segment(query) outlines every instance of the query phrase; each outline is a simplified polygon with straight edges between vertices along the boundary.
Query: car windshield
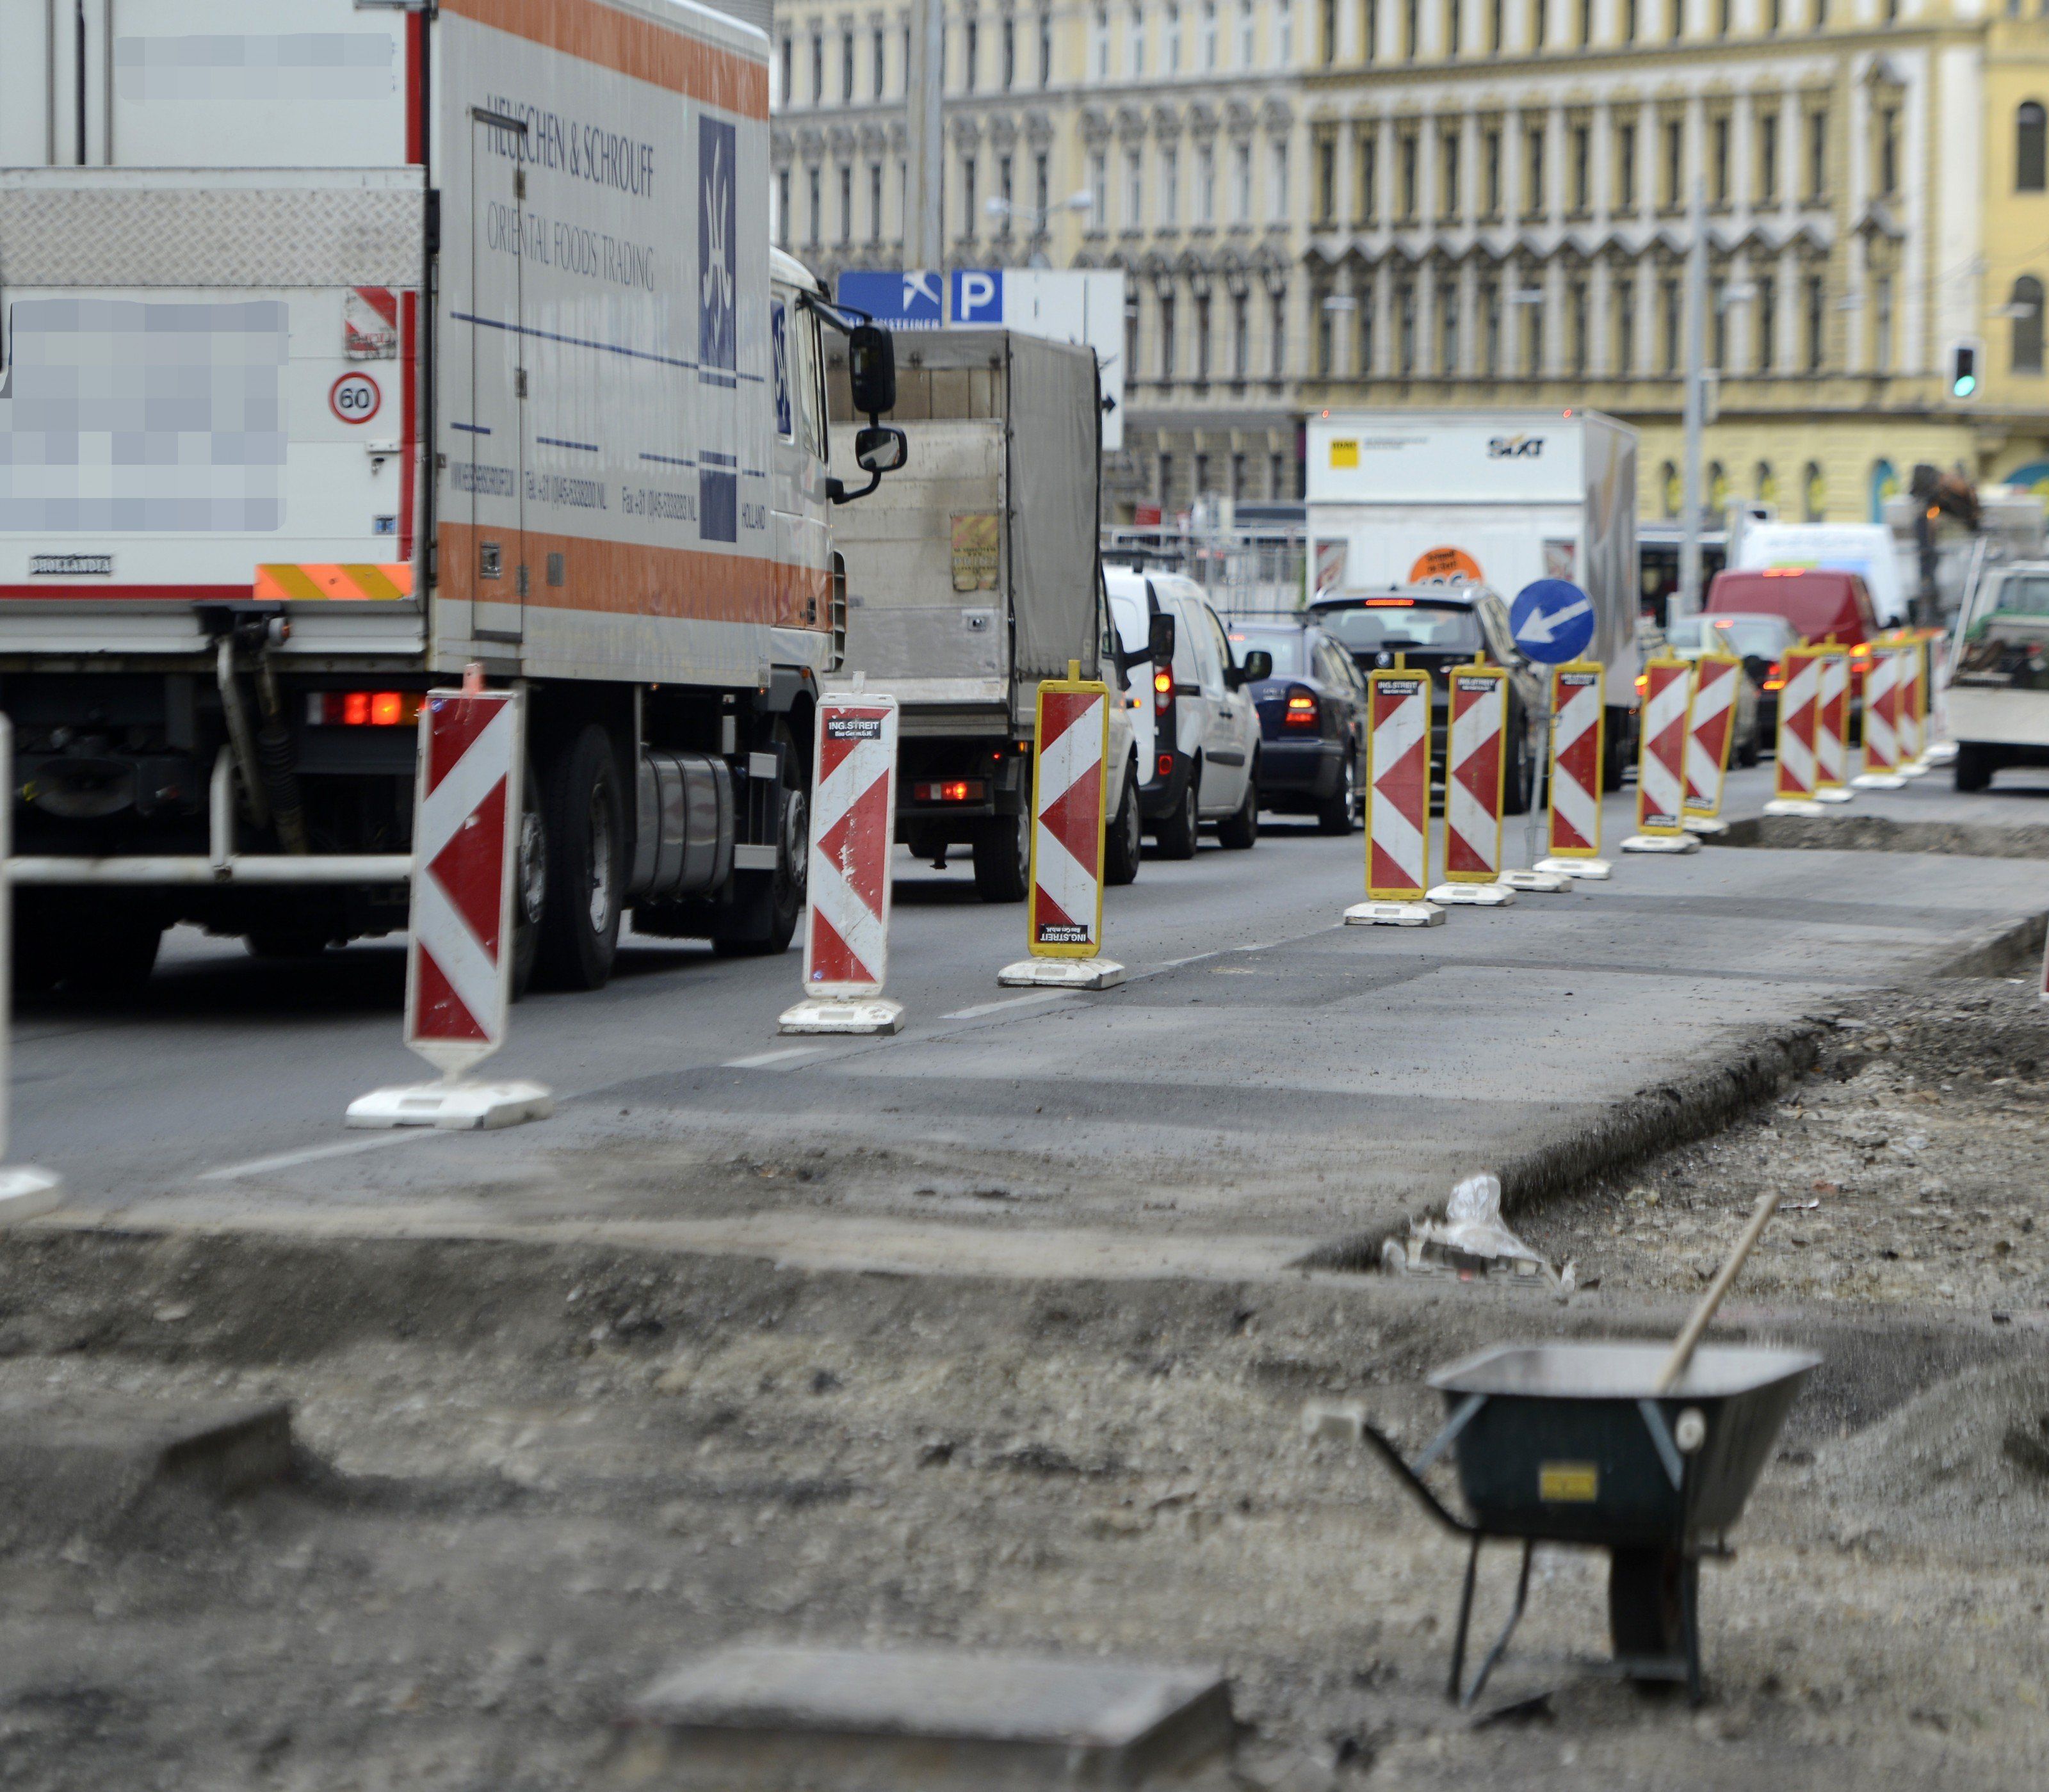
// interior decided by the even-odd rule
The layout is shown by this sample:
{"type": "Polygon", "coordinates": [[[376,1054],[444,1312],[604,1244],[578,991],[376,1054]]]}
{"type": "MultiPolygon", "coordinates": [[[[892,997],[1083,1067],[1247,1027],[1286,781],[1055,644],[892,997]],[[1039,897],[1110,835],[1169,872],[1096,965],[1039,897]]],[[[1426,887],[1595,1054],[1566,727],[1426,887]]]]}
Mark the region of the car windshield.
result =
{"type": "Polygon", "coordinates": [[[1301,628],[1292,627],[1254,628],[1234,627],[1228,631],[1233,647],[1241,664],[1248,651],[1263,650],[1271,653],[1273,677],[1301,677],[1306,672],[1306,635],[1301,628]]]}
{"type": "Polygon", "coordinates": [[[1361,604],[1319,611],[1320,624],[1356,656],[1408,649],[1469,655],[1482,648],[1482,635],[1476,615],[1469,605],[1409,599],[1366,599],[1361,604]]]}

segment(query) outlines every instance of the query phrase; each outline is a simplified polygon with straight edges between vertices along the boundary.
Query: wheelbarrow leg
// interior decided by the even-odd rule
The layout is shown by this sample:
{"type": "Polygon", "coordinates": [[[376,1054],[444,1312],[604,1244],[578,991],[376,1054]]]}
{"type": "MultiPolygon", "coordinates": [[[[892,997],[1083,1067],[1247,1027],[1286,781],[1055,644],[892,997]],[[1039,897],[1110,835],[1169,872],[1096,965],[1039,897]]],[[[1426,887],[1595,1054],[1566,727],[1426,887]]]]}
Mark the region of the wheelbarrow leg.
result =
{"type": "MultiPolygon", "coordinates": [[[[1512,1635],[1525,1609],[1534,1545],[1534,1541],[1526,1539],[1513,1607],[1506,1624],[1482,1662],[1471,1687],[1457,1700],[1461,1708],[1470,1708],[1477,1699],[1495,1666],[1504,1656],[1512,1635]]],[[[1469,1603],[1472,1580],[1470,1567],[1468,1584],[1469,1603]]],[[[1460,1643],[1464,1641],[1462,1625],[1460,1643]]]]}
{"type": "Polygon", "coordinates": [[[1681,1620],[1689,1705],[1697,1708],[1704,1701],[1699,1631],[1698,1557],[1688,1556],[1680,1576],[1681,1620]]]}
{"type": "Polygon", "coordinates": [[[1460,1702],[1464,1660],[1472,1609],[1475,1596],[1477,1565],[1481,1541],[1479,1534],[1473,1534],[1463,1584],[1448,1689],[1448,1698],[1456,1705],[1460,1702]]]}

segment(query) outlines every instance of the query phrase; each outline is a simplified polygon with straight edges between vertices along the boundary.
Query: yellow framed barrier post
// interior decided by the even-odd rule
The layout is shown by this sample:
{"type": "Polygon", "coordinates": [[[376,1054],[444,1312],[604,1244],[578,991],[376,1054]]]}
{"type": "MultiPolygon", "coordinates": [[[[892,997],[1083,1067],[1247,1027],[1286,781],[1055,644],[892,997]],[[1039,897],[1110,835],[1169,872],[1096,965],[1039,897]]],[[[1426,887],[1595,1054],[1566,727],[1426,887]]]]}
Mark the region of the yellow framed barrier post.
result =
{"type": "Polygon", "coordinates": [[[1600,856],[1602,785],[1604,741],[1604,669],[1595,662],[1568,662],[1551,668],[1552,737],[1549,758],[1549,854],[1534,869],[1594,881],[1609,877],[1612,868],[1600,856]]]}

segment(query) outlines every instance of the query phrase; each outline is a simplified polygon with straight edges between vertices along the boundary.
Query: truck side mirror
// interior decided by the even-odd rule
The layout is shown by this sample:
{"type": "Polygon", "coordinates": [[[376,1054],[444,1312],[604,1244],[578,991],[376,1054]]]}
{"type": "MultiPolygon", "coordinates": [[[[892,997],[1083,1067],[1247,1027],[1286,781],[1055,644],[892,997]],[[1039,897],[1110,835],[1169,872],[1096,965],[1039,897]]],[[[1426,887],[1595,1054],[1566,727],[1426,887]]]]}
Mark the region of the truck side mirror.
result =
{"type": "Polygon", "coordinates": [[[1176,620],[1171,613],[1162,612],[1151,616],[1149,635],[1149,656],[1157,666],[1167,667],[1171,665],[1176,644],[1176,620]]]}
{"type": "Polygon", "coordinates": [[[896,395],[892,336],[888,331],[872,323],[853,327],[849,335],[849,369],[853,408],[874,420],[880,414],[893,410],[896,395]]]}
{"type": "Polygon", "coordinates": [[[1246,654],[1242,663],[1246,682],[1257,682],[1269,678],[1273,674],[1273,655],[1269,650],[1251,650],[1246,654]]]}
{"type": "Polygon", "coordinates": [[[855,458],[862,470],[876,477],[901,468],[908,461],[908,441],[904,430],[890,426],[869,426],[858,430],[855,441],[855,458]]]}

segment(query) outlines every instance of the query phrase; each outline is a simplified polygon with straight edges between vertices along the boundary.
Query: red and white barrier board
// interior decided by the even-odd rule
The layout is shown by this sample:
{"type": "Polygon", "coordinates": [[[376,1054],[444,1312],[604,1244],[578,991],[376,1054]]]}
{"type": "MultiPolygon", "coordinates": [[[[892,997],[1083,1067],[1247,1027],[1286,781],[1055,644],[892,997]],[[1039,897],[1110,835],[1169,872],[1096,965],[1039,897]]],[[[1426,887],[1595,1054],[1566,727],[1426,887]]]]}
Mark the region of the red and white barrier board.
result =
{"type": "Polygon", "coordinates": [[[1851,800],[1848,782],[1850,663],[1848,650],[1826,643],[1821,650],[1815,733],[1817,774],[1816,800],[1838,803],[1851,800]]]}
{"type": "Polygon", "coordinates": [[[1824,811],[1815,799],[1819,774],[1816,747],[1820,695],[1822,650],[1802,647],[1788,649],[1782,659],[1785,682],[1779,694],[1774,797],[1765,807],[1767,814],[1816,814],[1824,811]]]}
{"type": "Polygon", "coordinates": [[[1899,768],[1903,776],[1919,776],[1925,768],[1923,762],[1927,744],[1926,733],[1927,643],[1911,633],[1903,632],[1897,639],[1901,658],[1897,711],[1899,745],[1899,768]]]}
{"type": "Polygon", "coordinates": [[[1853,781],[1859,788],[1900,788],[1905,781],[1899,774],[1898,705],[1901,655],[1897,650],[1880,646],[1870,655],[1864,678],[1862,736],[1862,771],[1853,781]]]}
{"type": "Polygon", "coordinates": [[[1368,674],[1369,741],[1366,850],[1367,901],[1347,909],[1345,920],[1351,924],[1418,926],[1441,923],[1443,911],[1426,900],[1429,862],[1431,679],[1427,673],[1398,669],[1375,671],[1368,674]]]}
{"type": "Polygon", "coordinates": [[[1432,903],[1494,906],[1513,904],[1514,891],[1499,882],[1503,865],[1503,804],[1506,766],[1507,674],[1503,668],[1477,665],[1454,667],[1448,674],[1449,700],[1444,807],[1444,882],[1429,891],[1432,903]]]}
{"type": "Polygon", "coordinates": [[[887,972],[897,755],[898,709],[894,697],[857,691],[823,698],[816,711],[803,963],[804,998],[780,1017],[783,1032],[894,1032],[901,1027],[901,1006],[881,997],[887,972]]]}
{"type": "Polygon", "coordinates": [[[1693,671],[1689,661],[1661,657],[1646,662],[1640,725],[1636,832],[1623,841],[1623,851],[1638,853],[1682,853],[1698,851],[1699,838],[1685,828],[1685,764],[1693,671]]]}
{"type": "Polygon", "coordinates": [[[1101,956],[1110,694],[1105,682],[1074,678],[1041,682],[1038,690],[1032,787],[1033,823],[1027,921],[1028,958],[1002,970],[1000,984],[1102,989],[1123,981],[1123,966],[1101,956]]]}
{"type": "Polygon", "coordinates": [[[1686,733],[1685,785],[1683,813],[1689,827],[1718,819],[1732,741],[1736,680],[1743,675],[1741,661],[1734,655],[1706,652],[1694,661],[1694,686],[1686,733]]]}
{"type": "Polygon", "coordinates": [[[1562,663],[1551,669],[1553,724],[1549,773],[1549,855],[1535,869],[1596,880],[1608,877],[1610,869],[1600,856],[1604,734],[1604,669],[1596,663],[1577,662],[1562,663]]]}
{"type": "MultiPolygon", "coordinates": [[[[0,1226],[49,1212],[62,1203],[62,1180],[52,1172],[30,1167],[4,1166],[12,1109],[9,1063],[11,1025],[11,980],[14,895],[5,876],[11,851],[12,800],[0,803],[0,1226]]],[[[11,722],[0,715],[0,789],[12,790],[11,722]]]]}
{"type": "Polygon", "coordinates": [[[451,1129],[498,1127],[546,1115],[552,1106],[546,1090],[527,1083],[478,1083],[459,1080],[504,1044],[511,1004],[515,856],[523,797],[523,698],[516,691],[430,690],[421,710],[404,1039],[408,1047],[443,1074],[441,1084],[376,1091],[350,1106],[348,1123],[360,1127],[426,1124],[451,1129]]]}

